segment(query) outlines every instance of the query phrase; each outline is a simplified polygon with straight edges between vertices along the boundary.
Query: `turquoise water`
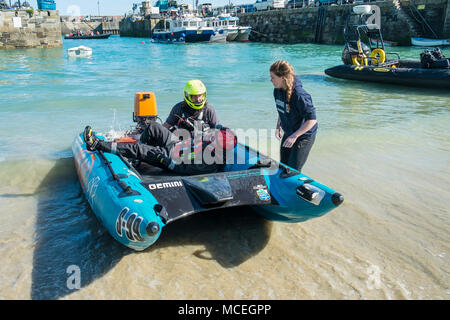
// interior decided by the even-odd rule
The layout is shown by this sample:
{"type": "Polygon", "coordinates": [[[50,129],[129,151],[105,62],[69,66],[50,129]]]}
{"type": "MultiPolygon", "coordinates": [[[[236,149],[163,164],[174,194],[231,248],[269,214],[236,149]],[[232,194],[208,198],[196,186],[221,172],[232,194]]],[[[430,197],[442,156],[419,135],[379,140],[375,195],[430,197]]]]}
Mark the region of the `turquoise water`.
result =
{"type": "MultiPolygon", "coordinates": [[[[202,79],[207,86],[209,102],[217,109],[221,121],[232,127],[243,128],[273,128],[276,118],[268,73],[268,69],[273,61],[283,58],[288,59],[295,67],[318,108],[321,130],[339,130],[343,128],[378,128],[392,122],[396,123],[417,119],[416,115],[432,114],[436,116],[447,113],[449,95],[441,91],[423,90],[374,84],[348,82],[325,77],[323,72],[326,68],[340,63],[341,46],[322,46],[309,44],[289,46],[246,43],[171,45],[150,44],[144,39],[114,37],[107,41],[65,40],[63,49],[37,49],[6,51],[0,51],[1,118],[0,123],[1,133],[0,154],[9,158],[24,156],[29,157],[31,146],[33,155],[61,157],[61,148],[67,147],[75,134],[88,122],[95,128],[105,129],[111,126],[128,124],[133,108],[134,91],[148,90],[155,91],[161,118],[165,119],[171,107],[182,98],[182,90],[186,81],[192,78],[202,79]],[[68,59],[66,49],[83,44],[91,46],[94,52],[91,59],[68,59]],[[24,153],[12,139],[2,138],[5,132],[25,139],[28,146],[24,153]],[[57,133],[59,139],[48,139],[47,135],[53,132],[57,133]]],[[[411,48],[396,48],[404,58],[416,58],[422,50],[411,48]]]]}
{"type": "MultiPolygon", "coordinates": [[[[64,40],[62,49],[0,50],[0,182],[0,257],[11,262],[0,267],[0,298],[66,298],[97,299],[102,298],[243,299],[450,299],[449,258],[450,193],[449,154],[450,92],[339,80],[325,76],[324,69],[340,63],[341,46],[304,44],[294,45],[247,43],[170,45],[148,43],[148,39],[112,37],[107,40],[64,40]],[[135,254],[117,244],[101,227],[83,197],[74,168],[70,146],[74,137],[88,124],[98,131],[130,129],[135,91],[147,90],[156,92],[159,115],[164,120],[173,105],[181,100],[184,84],[188,79],[199,78],[206,84],[210,103],[216,108],[221,123],[237,129],[273,129],[277,118],[268,70],[273,61],[283,58],[291,62],[317,108],[319,133],[304,172],[344,194],[346,200],[343,206],[322,218],[295,225],[268,222],[245,208],[211,215],[200,215],[171,226],[155,246],[140,254],[135,254]],[[81,289],[67,289],[67,266],[77,264],[82,270],[81,289]],[[68,59],[66,49],[84,44],[94,49],[92,58],[68,59]]],[[[392,48],[404,58],[418,59],[421,48],[392,48]]]]}

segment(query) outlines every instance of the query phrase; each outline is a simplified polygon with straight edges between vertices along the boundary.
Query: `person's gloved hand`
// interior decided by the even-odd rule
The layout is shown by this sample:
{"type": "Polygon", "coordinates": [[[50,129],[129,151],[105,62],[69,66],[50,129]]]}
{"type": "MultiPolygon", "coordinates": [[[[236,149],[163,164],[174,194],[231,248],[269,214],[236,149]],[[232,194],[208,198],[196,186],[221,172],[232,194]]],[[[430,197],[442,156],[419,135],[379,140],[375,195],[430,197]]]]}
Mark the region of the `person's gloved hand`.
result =
{"type": "Polygon", "coordinates": [[[171,166],[172,162],[170,158],[166,156],[162,153],[154,150],[152,150],[148,152],[146,157],[146,161],[153,165],[167,169],[171,166]]]}
{"type": "Polygon", "coordinates": [[[158,153],[156,157],[157,162],[161,164],[164,168],[169,168],[171,166],[172,162],[172,160],[168,157],[161,153],[158,153]]]}

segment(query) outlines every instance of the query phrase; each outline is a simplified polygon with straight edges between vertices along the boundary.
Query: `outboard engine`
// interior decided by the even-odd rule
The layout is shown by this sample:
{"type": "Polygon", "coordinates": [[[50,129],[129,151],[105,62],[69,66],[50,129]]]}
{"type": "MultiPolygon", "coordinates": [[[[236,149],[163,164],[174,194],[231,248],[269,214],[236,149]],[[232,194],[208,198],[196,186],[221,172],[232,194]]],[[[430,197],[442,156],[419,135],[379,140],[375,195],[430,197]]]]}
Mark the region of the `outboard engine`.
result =
{"type": "Polygon", "coordinates": [[[420,55],[420,59],[422,67],[423,68],[432,69],[430,68],[437,69],[450,69],[450,58],[445,58],[445,57],[439,48],[435,48],[435,49],[431,51],[429,50],[424,50],[420,55]]]}
{"type": "Polygon", "coordinates": [[[154,121],[158,117],[156,99],[154,92],[147,91],[145,92],[136,92],[135,95],[134,104],[133,121],[138,123],[136,129],[140,132],[144,131],[144,130],[150,122],[150,121],[154,121]]]}
{"type": "MultiPolygon", "coordinates": [[[[357,42],[356,40],[350,40],[345,43],[345,46],[342,55],[342,60],[345,65],[351,65],[352,63],[352,56],[358,55],[358,51],[357,42]]],[[[370,49],[365,43],[361,42],[361,47],[365,55],[368,56],[370,55],[370,49]]]]}

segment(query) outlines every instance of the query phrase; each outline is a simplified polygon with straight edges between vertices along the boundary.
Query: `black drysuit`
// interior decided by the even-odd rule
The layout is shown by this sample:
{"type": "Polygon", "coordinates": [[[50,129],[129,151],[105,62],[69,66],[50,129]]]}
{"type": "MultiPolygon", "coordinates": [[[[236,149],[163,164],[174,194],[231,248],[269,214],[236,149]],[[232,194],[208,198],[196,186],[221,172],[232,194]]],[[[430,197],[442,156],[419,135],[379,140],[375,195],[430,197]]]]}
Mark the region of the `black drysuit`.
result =
{"type": "MultiPolygon", "coordinates": [[[[202,163],[173,161],[181,159],[170,159],[175,157],[174,150],[179,148],[180,144],[192,146],[195,141],[192,139],[180,142],[178,137],[160,124],[156,122],[151,122],[145,129],[140,138],[140,143],[118,143],[101,141],[98,148],[106,152],[120,154],[125,157],[139,160],[155,166],[170,170],[180,174],[190,175],[222,171],[224,166],[223,161],[218,161],[209,164],[202,161],[202,163]]],[[[203,143],[202,148],[202,152],[208,144],[203,143]]]]}

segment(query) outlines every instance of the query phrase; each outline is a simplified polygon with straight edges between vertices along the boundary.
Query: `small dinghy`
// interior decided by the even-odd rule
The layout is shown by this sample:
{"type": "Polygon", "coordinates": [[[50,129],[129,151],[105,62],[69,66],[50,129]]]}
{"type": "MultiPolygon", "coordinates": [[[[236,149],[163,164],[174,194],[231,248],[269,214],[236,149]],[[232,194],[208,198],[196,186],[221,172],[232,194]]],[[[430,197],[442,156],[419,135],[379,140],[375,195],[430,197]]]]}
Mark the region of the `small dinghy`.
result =
{"type": "Polygon", "coordinates": [[[450,39],[442,39],[422,38],[411,38],[411,42],[413,46],[430,47],[434,47],[438,46],[439,47],[446,46],[450,46],[450,39]]]}
{"type": "Polygon", "coordinates": [[[80,46],[76,47],[68,49],[68,56],[71,57],[90,57],[92,54],[92,49],[88,47],[84,46],[80,46]]]}
{"type": "MultiPolygon", "coordinates": [[[[300,222],[321,216],[339,206],[344,200],[342,195],[332,189],[297,171],[262,154],[258,151],[235,141],[229,157],[218,172],[192,175],[182,175],[143,163],[136,165],[121,155],[99,151],[89,151],[82,133],[73,140],[72,149],[77,173],[86,198],[95,214],[109,232],[118,242],[135,250],[142,251],[157,241],[166,225],[184,217],[201,212],[237,206],[249,206],[269,220],[287,222],[300,222]]],[[[144,114],[140,108],[141,96],[154,100],[154,93],[136,93],[134,121],[138,122],[136,129],[142,128],[141,118],[145,122],[155,115],[144,114]]],[[[129,132],[109,140],[119,143],[136,141],[136,132],[129,132]]],[[[107,138],[99,135],[101,139],[107,138]]]]}

